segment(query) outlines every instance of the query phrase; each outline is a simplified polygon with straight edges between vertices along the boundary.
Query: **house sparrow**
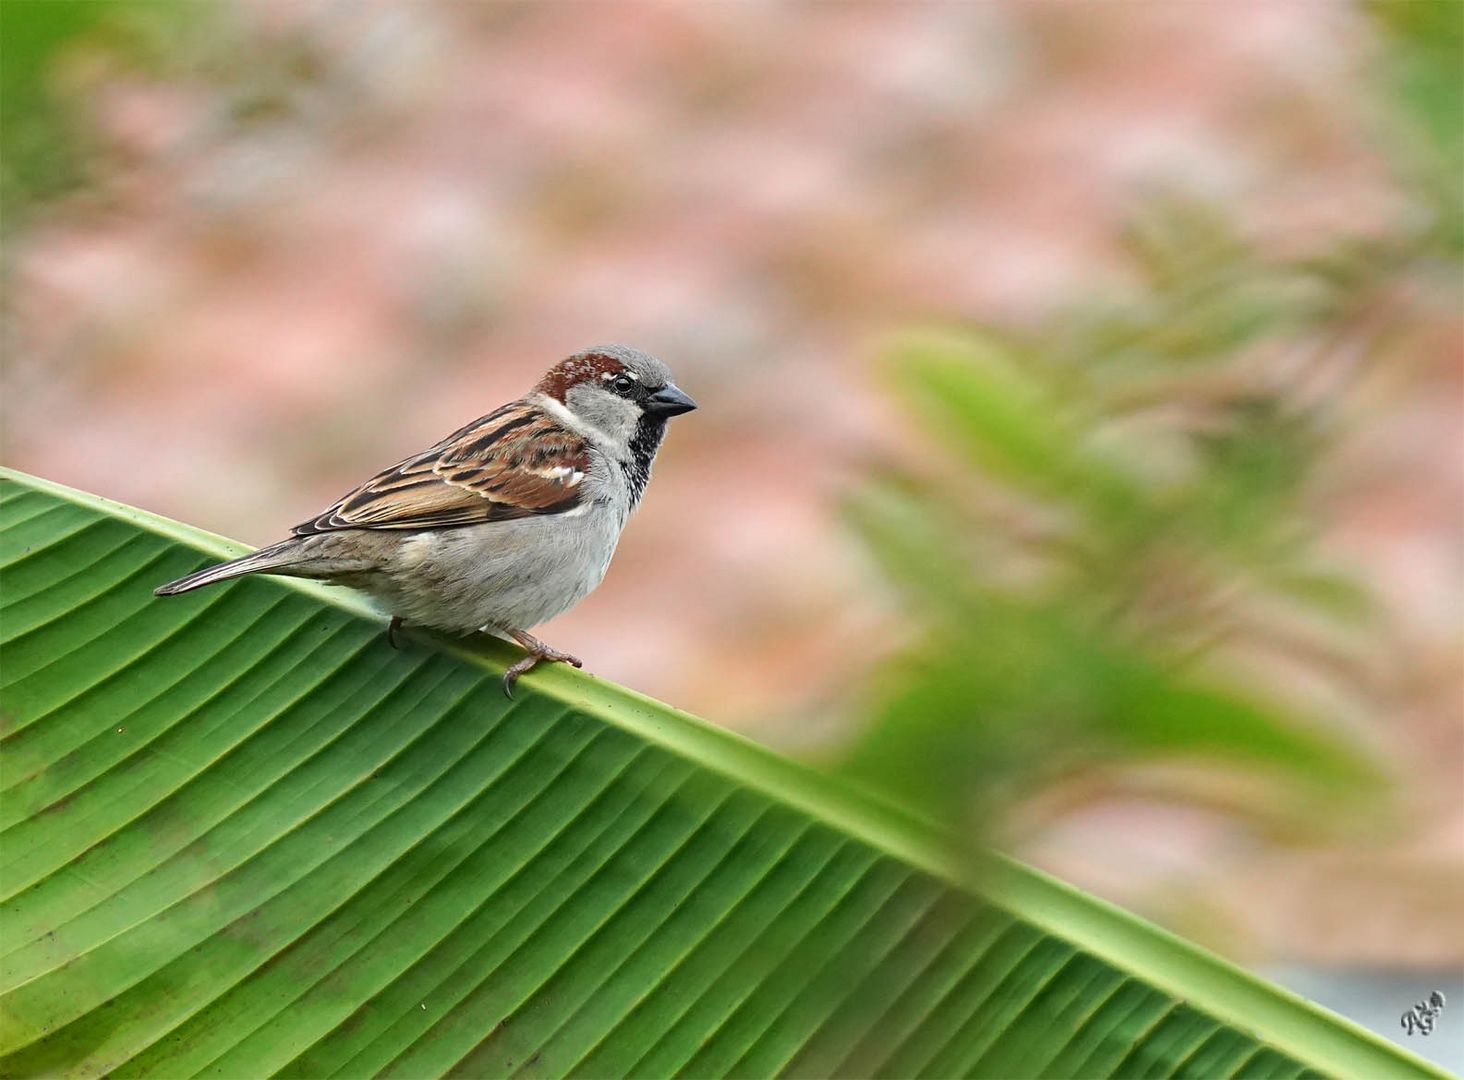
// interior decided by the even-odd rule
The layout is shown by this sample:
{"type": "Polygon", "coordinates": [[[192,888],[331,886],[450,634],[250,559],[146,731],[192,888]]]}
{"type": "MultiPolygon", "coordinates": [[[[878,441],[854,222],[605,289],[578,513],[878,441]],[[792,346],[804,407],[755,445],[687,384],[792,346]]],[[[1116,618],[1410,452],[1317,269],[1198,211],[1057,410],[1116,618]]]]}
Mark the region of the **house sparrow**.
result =
{"type": "Polygon", "coordinates": [[[455,634],[483,631],[511,637],[528,652],[504,674],[504,690],[511,697],[515,680],[540,661],[582,663],[531,636],[526,630],[568,610],[601,582],[627,519],[643,493],[669,418],[696,408],[695,402],[675,385],[665,364],[640,350],[614,345],[589,349],[557,364],[523,397],[471,423],[431,447],[375,475],[318,516],[295,527],[290,538],[158,587],[155,595],[173,595],[243,575],[264,572],[354,586],[374,596],[391,614],[388,638],[405,622],[455,634]]]}

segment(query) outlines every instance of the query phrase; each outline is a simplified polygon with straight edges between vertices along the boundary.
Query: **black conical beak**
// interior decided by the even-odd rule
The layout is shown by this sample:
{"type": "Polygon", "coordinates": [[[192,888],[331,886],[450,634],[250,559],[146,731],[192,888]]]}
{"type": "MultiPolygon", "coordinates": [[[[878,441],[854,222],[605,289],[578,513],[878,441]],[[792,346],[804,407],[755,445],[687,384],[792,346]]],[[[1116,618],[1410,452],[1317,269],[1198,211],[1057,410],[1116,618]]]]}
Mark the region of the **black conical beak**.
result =
{"type": "Polygon", "coordinates": [[[669,417],[689,412],[698,407],[694,400],[673,384],[668,384],[645,399],[644,406],[646,412],[656,416],[669,417]]]}

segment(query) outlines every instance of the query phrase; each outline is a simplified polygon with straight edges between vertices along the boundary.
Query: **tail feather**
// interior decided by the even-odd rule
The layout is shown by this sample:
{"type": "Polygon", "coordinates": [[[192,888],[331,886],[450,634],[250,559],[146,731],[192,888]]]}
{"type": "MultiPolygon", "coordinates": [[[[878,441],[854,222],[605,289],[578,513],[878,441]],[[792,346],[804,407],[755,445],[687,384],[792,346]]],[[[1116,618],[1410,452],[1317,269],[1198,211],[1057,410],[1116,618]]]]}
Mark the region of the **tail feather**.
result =
{"type": "Polygon", "coordinates": [[[153,592],[158,596],[177,595],[211,584],[258,572],[281,572],[298,560],[297,542],[291,539],[258,550],[248,555],[210,566],[158,587],[153,592]]]}

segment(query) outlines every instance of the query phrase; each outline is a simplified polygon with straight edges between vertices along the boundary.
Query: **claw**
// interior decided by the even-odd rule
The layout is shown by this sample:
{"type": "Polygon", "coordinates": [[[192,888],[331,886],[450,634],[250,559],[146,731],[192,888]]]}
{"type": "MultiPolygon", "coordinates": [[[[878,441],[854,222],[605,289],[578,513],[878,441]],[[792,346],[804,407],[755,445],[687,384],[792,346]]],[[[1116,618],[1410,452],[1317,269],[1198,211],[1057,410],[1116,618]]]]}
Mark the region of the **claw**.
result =
{"type": "Polygon", "coordinates": [[[394,649],[399,649],[400,647],[397,642],[397,632],[404,622],[401,617],[393,615],[390,619],[387,627],[386,634],[388,644],[394,649]]]}
{"type": "Polygon", "coordinates": [[[509,699],[513,699],[513,689],[519,677],[531,670],[541,661],[567,663],[577,668],[583,668],[583,663],[578,658],[554,649],[523,631],[509,630],[509,635],[525,649],[527,654],[508,668],[503,677],[503,686],[505,694],[509,699]]]}
{"type": "Polygon", "coordinates": [[[514,688],[519,677],[534,666],[532,663],[526,665],[520,662],[506,670],[502,680],[505,696],[511,700],[514,698],[514,688]]]}

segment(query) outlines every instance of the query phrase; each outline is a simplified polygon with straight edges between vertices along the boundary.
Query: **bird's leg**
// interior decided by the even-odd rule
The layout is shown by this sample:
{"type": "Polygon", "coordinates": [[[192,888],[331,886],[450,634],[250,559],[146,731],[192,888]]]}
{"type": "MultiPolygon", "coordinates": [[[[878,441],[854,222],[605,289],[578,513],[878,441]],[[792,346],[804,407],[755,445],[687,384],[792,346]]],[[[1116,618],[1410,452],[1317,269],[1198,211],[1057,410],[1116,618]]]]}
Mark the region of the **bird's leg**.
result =
{"type": "Polygon", "coordinates": [[[397,643],[397,632],[403,624],[403,619],[399,616],[393,615],[390,619],[386,632],[388,644],[394,649],[401,648],[397,643]]]}
{"type": "Polygon", "coordinates": [[[527,652],[526,656],[509,667],[503,676],[503,685],[506,696],[512,698],[514,685],[519,677],[533,668],[541,661],[567,663],[577,668],[583,667],[582,661],[572,655],[556,650],[525,632],[517,630],[508,630],[507,633],[527,652]]]}

